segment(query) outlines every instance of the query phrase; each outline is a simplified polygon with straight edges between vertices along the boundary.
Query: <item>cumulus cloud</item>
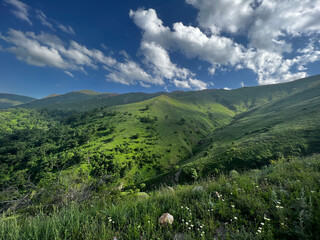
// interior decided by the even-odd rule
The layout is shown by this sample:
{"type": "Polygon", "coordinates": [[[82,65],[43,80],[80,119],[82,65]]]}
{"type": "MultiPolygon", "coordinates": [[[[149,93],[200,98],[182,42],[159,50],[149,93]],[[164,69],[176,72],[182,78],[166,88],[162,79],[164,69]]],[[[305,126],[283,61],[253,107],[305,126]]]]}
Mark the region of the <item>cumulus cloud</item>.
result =
{"type": "Polygon", "coordinates": [[[4,2],[12,6],[14,9],[11,10],[14,15],[18,18],[25,21],[31,25],[33,25],[29,18],[29,14],[28,12],[30,8],[29,6],[22,2],[18,0],[4,0],[4,2]]]}
{"type": "Polygon", "coordinates": [[[119,83],[126,85],[133,85],[138,83],[142,83],[142,86],[149,86],[144,84],[150,84],[163,85],[164,83],[162,79],[160,78],[154,78],[149,74],[142,69],[136,62],[129,60],[125,60],[127,61],[123,63],[119,62],[114,66],[114,70],[108,74],[106,75],[107,81],[111,81],[119,83]]]}
{"type": "Polygon", "coordinates": [[[145,58],[145,63],[151,67],[154,74],[160,77],[170,79],[175,78],[186,79],[189,75],[193,75],[188,69],[184,68],[180,68],[175,64],[172,63],[169,56],[168,52],[162,47],[158,44],[154,42],[149,42],[143,41],[141,44],[141,51],[143,54],[145,58]]]}
{"type": "Polygon", "coordinates": [[[189,80],[190,86],[198,90],[202,90],[207,88],[207,84],[204,82],[200,80],[196,79],[189,78],[189,80]]]}
{"type": "Polygon", "coordinates": [[[173,80],[173,83],[176,87],[186,89],[192,89],[190,88],[197,90],[202,90],[207,88],[208,84],[202,81],[197,79],[190,78],[187,80],[180,81],[176,79],[173,80]]]}
{"type": "Polygon", "coordinates": [[[65,69],[83,70],[83,67],[97,68],[97,63],[107,66],[112,66],[116,64],[116,60],[109,56],[105,56],[102,52],[96,49],[90,49],[74,41],[70,41],[67,47],[57,36],[43,32],[37,35],[33,32],[26,32],[10,29],[6,36],[1,35],[1,38],[11,45],[6,50],[15,54],[18,59],[32,65],[44,67],[47,66],[65,69]]]}
{"type": "Polygon", "coordinates": [[[174,78],[173,83],[177,88],[188,89],[190,89],[191,88],[189,82],[185,80],[184,81],[180,81],[176,79],[175,80],[174,78]]]}
{"type": "MultiPolygon", "coordinates": [[[[320,15],[320,2],[316,0],[300,1],[296,0],[288,1],[264,0],[186,0],[186,2],[198,9],[198,19],[199,27],[187,26],[180,22],[175,22],[171,28],[164,25],[154,9],[139,9],[135,11],[130,10],[130,16],[134,22],[142,31],[141,49],[147,44],[152,45],[155,50],[142,51],[146,59],[157,51],[159,56],[166,56],[161,51],[168,56],[170,52],[178,51],[189,58],[202,60],[211,64],[208,70],[208,75],[214,75],[216,69],[229,68],[236,70],[245,68],[250,69],[257,74],[257,80],[259,84],[269,84],[290,81],[294,79],[307,76],[306,70],[306,64],[319,60],[319,43],[314,43],[309,46],[312,51],[306,49],[298,51],[292,48],[292,41],[296,38],[320,33],[320,26],[318,22],[320,15]],[[246,40],[242,44],[235,41],[237,35],[246,40]],[[293,57],[289,58],[284,57],[284,53],[291,53],[293,57]]],[[[162,64],[155,69],[162,69],[163,76],[175,78],[174,71],[162,64]]],[[[176,84],[185,87],[191,83],[179,80],[176,84]]],[[[157,64],[150,62],[153,66],[157,64]]]]}
{"type": "Polygon", "coordinates": [[[7,50],[15,54],[19,60],[24,61],[30,65],[41,66],[48,66],[60,68],[65,69],[71,67],[62,57],[57,49],[48,46],[42,45],[36,40],[29,37],[22,32],[16,30],[10,29],[7,36],[2,36],[2,39],[13,45],[7,49],[7,50]]]}

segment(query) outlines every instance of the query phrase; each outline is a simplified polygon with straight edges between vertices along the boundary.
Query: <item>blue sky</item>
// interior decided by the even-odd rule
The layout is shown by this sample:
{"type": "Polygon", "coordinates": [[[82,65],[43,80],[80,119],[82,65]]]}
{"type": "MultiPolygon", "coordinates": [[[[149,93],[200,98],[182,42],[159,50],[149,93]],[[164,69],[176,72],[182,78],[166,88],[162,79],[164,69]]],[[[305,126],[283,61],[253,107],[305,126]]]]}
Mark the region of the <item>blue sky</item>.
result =
{"type": "Polygon", "coordinates": [[[286,82],[320,73],[320,2],[316,0],[179,0],[173,0],[72,1],[56,1],[52,0],[40,1],[0,0],[0,92],[16,93],[40,98],[53,93],[62,93],[84,89],[89,89],[101,92],[114,92],[118,93],[142,91],[148,92],[184,90],[199,90],[207,88],[225,88],[232,89],[241,87],[286,82]]]}

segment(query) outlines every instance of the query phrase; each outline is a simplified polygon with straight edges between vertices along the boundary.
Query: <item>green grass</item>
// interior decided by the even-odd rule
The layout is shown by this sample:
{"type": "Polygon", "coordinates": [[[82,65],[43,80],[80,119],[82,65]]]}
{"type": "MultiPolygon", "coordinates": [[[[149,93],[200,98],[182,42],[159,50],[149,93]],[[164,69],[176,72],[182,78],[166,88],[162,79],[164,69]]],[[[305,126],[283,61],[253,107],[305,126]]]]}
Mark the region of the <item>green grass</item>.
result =
{"type": "Polygon", "coordinates": [[[313,239],[318,236],[319,172],[319,155],[300,160],[300,156],[308,156],[320,152],[320,86],[319,75],[290,83],[232,90],[212,90],[150,94],[136,93],[116,95],[99,95],[87,91],[49,97],[23,106],[36,109],[9,109],[0,111],[0,210],[3,214],[0,223],[0,230],[4,239],[109,239],[116,235],[125,239],[172,239],[177,234],[184,234],[185,239],[212,239],[220,234],[229,239],[313,239]],[[170,212],[176,219],[173,225],[165,229],[161,228],[156,220],[166,211],[170,212]],[[196,226],[203,226],[203,231],[191,229],[181,222],[189,220],[196,226]],[[205,189],[200,193],[191,192],[195,185],[201,185],[205,189]],[[174,185],[174,192],[168,189],[157,189],[162,185],[174,185]],[[148,191],[150,197],[145,199],[139,190],[148,191]],[[224,201],[215,197],[216,191],[223,196],[224,201]],[[186,185],[197,181],[194,185],[186,185]],[[113,219],[110,224],[108,217],[113,219]],[[265,221],[264,217],[272,220],[265,221]],[[257,234],[260,226],[261,233],[257,234]]]}
{"type": "Polygon", "coordinates": [[[39,212],[32,216],[14,215],[9,212],[2,215],[0,219],[0,239],[111,239],[116,236],[121,239],[170,239],[180,234],[186,239],[211,239],[219,237],[229,239],[319,239],[320,234],[319,215],[320,194],[319,190],[320,172],[320,155],[307,158],[276,162],[267,167],[242,173],[231,172],[229,176],[221,175],[215,178],[195,183],[192,185],[176,186],[171,190],[165,187],[149,193],[150,198],[141,198],[137,200],[134,193],[121,197],[117,191],[101,192],[87,202],[81,204],[71,203],[61,209],[57,209],[50,213],[39,212]],[[166,211],[174,216],[173,225],[163,228],[158,224],[158,218],[166,211]],[[193,192],[194,186],[202,186],[203,190],[193,192]]]}

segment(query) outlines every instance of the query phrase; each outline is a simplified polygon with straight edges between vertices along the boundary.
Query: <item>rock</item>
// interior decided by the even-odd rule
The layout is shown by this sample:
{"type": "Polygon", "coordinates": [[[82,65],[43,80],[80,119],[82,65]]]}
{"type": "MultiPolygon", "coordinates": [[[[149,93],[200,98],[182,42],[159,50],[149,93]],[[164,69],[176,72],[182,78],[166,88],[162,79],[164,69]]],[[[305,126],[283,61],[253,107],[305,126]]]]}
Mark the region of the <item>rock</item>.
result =
{"type": "Polygon", "coordinates": [[[159,219],[159,222],[163,228],[164,227],[168,225],[167,224],[173,225],[172,224],[174,220],[174,218],[171,214],[167,213],[164,213],[164,215],[163,213],[159,219]]]}
{"type": "Polygon", "coordinates": [[[194,187],[195,188],[191,191],[194,192],[200,192],[204,190],[205,189],[201,186],[198,186],[194,187]]]}

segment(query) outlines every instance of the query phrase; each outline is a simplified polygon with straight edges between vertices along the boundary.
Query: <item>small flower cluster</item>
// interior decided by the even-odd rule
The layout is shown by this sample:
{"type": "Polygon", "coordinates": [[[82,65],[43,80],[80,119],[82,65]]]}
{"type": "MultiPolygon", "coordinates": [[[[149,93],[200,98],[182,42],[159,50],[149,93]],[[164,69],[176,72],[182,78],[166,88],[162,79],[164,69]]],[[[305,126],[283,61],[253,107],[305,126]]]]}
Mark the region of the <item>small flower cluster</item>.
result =
{"type": "Polygon", "coordinates": [[[278,201],[276,207],[276,208],[281,209],[284,207],[282,205],[281,207],[281,202],[278,201]]]}
{"type": "Polygon", "coordinates": [[[189,215],[192,215],[191,210],[191,209],[186,206],[184,207],[185,206],[181,206],[181,209],[185,209],[184,208],[188,211],[189,211],[189,215]]]}
{"type": "Polygon", "coordinates": [[[270,221],[271,219],[266,217],[265,215],[264,218],[265,221],[270,221]]]}
{"type": "Polygon", "coordinates": [[[260,234],[261,233],[263,229],[261,228],[265,225],[263,224],[265,223],[261,222],[261,227],[260,225],[256,233],[256,234],[260,234]]]}
{"type": "Polygon", "coordinates": [[[108,222],[113,223],[115,223],[110,216],[109,218],[108,216],[108,222]]]}

